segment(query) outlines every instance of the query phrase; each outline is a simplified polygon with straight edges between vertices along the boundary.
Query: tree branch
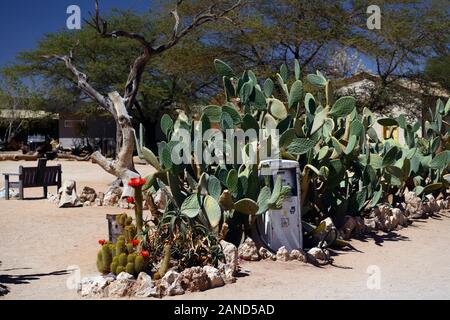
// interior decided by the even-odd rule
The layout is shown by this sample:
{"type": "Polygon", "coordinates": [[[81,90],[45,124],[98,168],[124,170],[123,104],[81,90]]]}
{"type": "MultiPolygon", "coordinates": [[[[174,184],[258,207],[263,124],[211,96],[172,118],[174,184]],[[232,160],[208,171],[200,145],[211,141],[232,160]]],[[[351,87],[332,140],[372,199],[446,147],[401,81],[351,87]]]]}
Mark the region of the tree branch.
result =
{"type": "Polygon", "coordinates": [[[71,71],[73,75],[77,78],[77,83],[79,88],[88,96],[94,101],[98,103],[101,107],[108,111],[116,118],[116,114],[112,105],[111,101],[96,90],[89,84],[87,75],[79,71],[73,64],[72,59],[73,54],[71,51],[70,56],[60,56],[56,55],[48,56],[44,56],[45,58],[50,59],[57,59],[64,62],[67,69],[71,71]]]}
{"type": "Polygon", "coordinates": [[[122,30],[117,30],[112,32],[108,32],[108,22],[100,16],[99,0],[96,0],[96,10],[90,21],[86,20],[87,23],[96,30],[99,35],[106,38],[115,38],[122,37],[137,41],[144,49],[144,52],[134,61],[129,74],[125,88],[124,97],[125,105],[129,111],[134,107],[136,98],[145,68],[150,60],[152,56],[160,54],[176,45],[181,39],[188,35],[191,31],[208,22],[224,18],[230,12],[236,9],[242,5],[241,0],[239,0],[231,7],[222,11],[214,12],[215,4],[211,5],[208,10],[202,12],[195,17],[191,24],[179,32],[181,21],[178,10],[184,0],[177,0],[176,7],[171,13],[175,20],[174,26],[171,39],[166,43],[157,47],[153,46],[154,40],[150,41],[146,39],[144,35],[129,32],[122,30]]]}

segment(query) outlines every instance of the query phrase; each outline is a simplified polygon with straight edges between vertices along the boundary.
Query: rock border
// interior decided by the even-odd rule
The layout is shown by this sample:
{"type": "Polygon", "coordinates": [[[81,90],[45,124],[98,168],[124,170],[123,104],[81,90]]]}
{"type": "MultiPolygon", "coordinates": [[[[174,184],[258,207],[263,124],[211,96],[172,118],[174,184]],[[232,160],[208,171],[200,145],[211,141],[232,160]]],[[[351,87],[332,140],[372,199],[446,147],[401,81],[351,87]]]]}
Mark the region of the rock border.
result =
{"type": "MultiPolygon", "coordinates": [[[[239,259],[251,262],[265,260],[284,262],[297,261],[307,264],[324,265],[331,263],[330,250],[323,248],[315,247],[306,252],[301,249],[297,249],[290,252],[284,247],[280,248],[276,254],[263,247],[258,249],[255,243],[251,238],[247,238],[239,248],[225,241],[220,241],[226,261],[216,268],[212,266],[197,267],[189,268],[179,272],[174,268],[170,270],[159,280],[153,280],[147,273],[140,273],[136,280],[132,275],[123,272],[117,276],[109,275],[86,278],[79,283],[78,290],[81,297],[94,299],[131,297],[140,298],[156,298],[160,299],[169,296],[183,295],[188,292],[200,292],[234,283],[237,281],[236,276],[239,271],[239,259]]],[[[431,195],[426,196],[428,202],[424,202],[413,192],[406,192],[405,197],[405,202],[392,207],[383,203],[372,209],[367,218],[346,216],[344,225],[341,229],[337,230],[330,218],[324,220],[325,226],[324,231],[317,235],[317,241],[328,241],[325,237],[331,229],[335,229],[341,239],[347,240],[361,236],[368,233],[381,231],[388,232],[401,229],[411,224],[413,219],[428,218],[441,211],[450,209],[450,196],[445,199],[436,199],[431,195]]]]}

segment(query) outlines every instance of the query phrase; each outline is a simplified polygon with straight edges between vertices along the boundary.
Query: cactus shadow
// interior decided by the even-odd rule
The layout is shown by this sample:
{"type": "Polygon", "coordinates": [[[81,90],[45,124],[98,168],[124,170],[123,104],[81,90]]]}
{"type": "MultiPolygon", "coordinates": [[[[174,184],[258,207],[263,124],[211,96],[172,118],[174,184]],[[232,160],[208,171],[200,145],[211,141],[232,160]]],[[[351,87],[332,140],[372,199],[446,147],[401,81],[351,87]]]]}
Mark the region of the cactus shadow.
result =
{"type": "Polygon", "coordinates": [[[409,237],[404,236],[399,234],[399,233],[392,231],[385,233],[377,233],[373,232],[365,234],[365,235],[358,240],[365,242],[370,241],[374,241],[377,246],[383,246],[383,243],[386,242],[406,241],[410,241],[409,237]]]}
{"type": "Polygon", "coordinates": [[[39,280],[44,277],[59,276],[67,275],[70,274],[70,270],[63,270],[59,271],[56,271],[48,273],[25,274],[21,275],[0,275],[0,283],[2,287],[6,287],[7,290],[9,291],[7,287],[5,286],[8,285],[24,285],[29,284],[33,281],[35,281],[39,280]]]}

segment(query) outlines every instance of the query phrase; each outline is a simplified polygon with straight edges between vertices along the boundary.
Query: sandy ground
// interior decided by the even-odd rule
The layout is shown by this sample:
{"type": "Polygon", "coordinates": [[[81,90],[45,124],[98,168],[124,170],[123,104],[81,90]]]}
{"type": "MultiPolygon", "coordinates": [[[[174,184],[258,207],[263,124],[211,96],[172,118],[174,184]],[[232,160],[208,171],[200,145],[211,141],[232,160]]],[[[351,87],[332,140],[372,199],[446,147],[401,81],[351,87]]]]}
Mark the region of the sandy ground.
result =
{"type": "MultiPolygon", "coordinates": [[[[284,263],[272,262],[242,263],[245,275],[235,284],[201,293],[184,295],[180,299],[395,299],[450,299],[450,231],[450,216],[446,214],[433,219],[417,222],[406,229],[385,235],[371,236],[363,240],[355,240],[351,243],[360,252],[341,252],[335,258],[335,265],[319,268],[295,262],[284,263]]],[[[104,208],[59,209],[45,200],[11,201],[0,200],[0,284],[6,285],[11,292],[1,299],[79,299],[76,292],[66,285],[77,279],[79,269],[80,277],[96,275],[95,260],[99,239],[107,237],[107,223],[104,215],[120,213],[120,209],[104,208]]],[[[63,162],[63,179],[76,179],[79,192],[86,184],[99,191],[104,191],[113,179],[94,164],[87,163],[63,162]]],[[[21,163],[4,161],[0,166],[0,172],[15,172],[21,163]]],[[[42,190],[26,190],[26,196],[40,196],[42,190]]],[[[139,167],[141,173],[149,172],[149,167],[139,167]]]]}

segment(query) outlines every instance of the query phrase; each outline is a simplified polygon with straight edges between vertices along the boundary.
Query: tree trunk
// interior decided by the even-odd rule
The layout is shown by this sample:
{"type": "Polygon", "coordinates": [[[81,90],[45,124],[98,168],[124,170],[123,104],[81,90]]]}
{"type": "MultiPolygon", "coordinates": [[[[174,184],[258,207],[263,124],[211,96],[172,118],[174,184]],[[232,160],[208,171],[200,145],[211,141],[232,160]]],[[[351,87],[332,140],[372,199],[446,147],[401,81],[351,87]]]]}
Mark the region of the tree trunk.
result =
{"type": "Polygon", "coordinates": [[[0,161],[37,161],[39,157],[39,154],[36,153],[32,155],[8,154],[0,155],[0,161]]]}
{"type": "Polygon", "coordinates": [[[133,155],[135,147],[135,139],[134,137],[135,133],[131,123],[131,120],[126,109],[123,98],[116,92],[114,92],[109,94],[109,98],[113,104],[117,118],[117,122],[119,126],[122,137],[122,142],[120,150],[118,153],[116,160],[108,160],[99,152],[95,152],[91,157],[92,160],[99,165],[106,171],[122,180],[124,187],[123,197],[130,197],[134,196],[134,189],[128,186],[128,182],[133,178],[138,178],[141,176],[134,170],[133,155]]]}
{"type": "Polygon", "coordinates": [[[91,157],[91,155],[88,155],[84,157],[81,157],[69,154],[63,153],[58,153],[57,155],[57,159],[73,160],[76,161],[89,161],[91,157]]]}

